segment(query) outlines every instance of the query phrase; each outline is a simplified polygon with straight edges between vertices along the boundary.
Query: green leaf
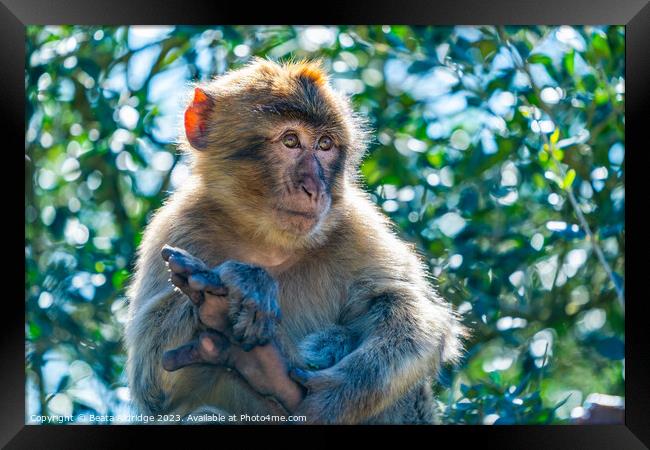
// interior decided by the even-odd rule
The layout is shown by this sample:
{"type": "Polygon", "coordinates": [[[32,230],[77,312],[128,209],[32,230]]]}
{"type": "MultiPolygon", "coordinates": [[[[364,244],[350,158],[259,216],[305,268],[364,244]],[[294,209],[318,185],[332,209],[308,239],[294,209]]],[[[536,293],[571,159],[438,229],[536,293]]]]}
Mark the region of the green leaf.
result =
{"type": "Polygon", "coordinates": [[[543,150],[538,153],[538,158],[540,162],[545,167],[549,159],[549,155],[547,151],[546,151],[543,150]]]}
{"type": "Polygon", "coordinates": [[[572,185],[576,177],[576,172],[574,169],[570,169],[566,174],[565,176],[562,184],[562,188],[565,190],[569,189],[572,185]]]}
{"type": "Polygon", "coordinates": [[[31,340],[35,340],[39,338],[40,337],[42,333],[41,329],[35,322],[31,321],[30,321],[28,325],[28,333],[27,338],[31,340]]]}
{"type": "Polygon", "coordinates": [[[567,72],[570,76],[573,76],[575,71],[575,50],[573,49],[568,52],[565,55],[563,59],[563,63],[565,68],[567,72]]]}
{"type": "Polygon", "coordinates": [[[427,159],[431,166],[438,168],[442,166],[444,162],[444,160],[442,152],[436,151],[438,152],[431,152],[427,153],[427,159]]]}
{"type": "Polygon", "coordinates": [[[488,61],[492,59],[497,52],[498,48],[497,41],[489,39],[487,40],[481,40],[475,44],[480,50],[482,56],[484,60],[488,61]]]}
{"type": "Polygon", "coordinates": [[[594,95],[594,100],[597,105],[602,105],[608,102],[609,98],[609,94],[608,94],[607,90],[601,87],[598,87],[595,92],[594,95]]]}
{"type": "Polygon", "coordinates": [[[496,384],[501,384],[501,375],[499,372],[495,371],[491,372],[489,374],[490,379],[496,384]]]}
{"type": "Polygon", "coordinates": [[[560,133],[559,127],[556,127],[553,133],[551,134],[550,139],[552,146],[555,146],[557,143],[559,139],[560,133]]]}
{"type": "Polygon", "coordinates": [[[550,57],[546,55],[540,53],[536,53],[531,55],[528,57],[528,62],[531,64],[535,64],[537,63],[542,64],[545,66],[551,65],[552,67],[552,61],[550,57]]]}
{"type": "Polygon", "coordinates": [[[602,58],[606,59],[611,57],[611,52],[607,40],[607,36],[603,33],[599,31],[593,34],[592,41],[592,46],[598,56],[602,58]]]}
{"type": "Polygon", "coordinates": [[[129,272],[125,269],[120,269],[122,270],[117,271],[113,274],[112,281],[113,287],[118,290],[122,288],[124,285],[129,276],[129,272]]]}

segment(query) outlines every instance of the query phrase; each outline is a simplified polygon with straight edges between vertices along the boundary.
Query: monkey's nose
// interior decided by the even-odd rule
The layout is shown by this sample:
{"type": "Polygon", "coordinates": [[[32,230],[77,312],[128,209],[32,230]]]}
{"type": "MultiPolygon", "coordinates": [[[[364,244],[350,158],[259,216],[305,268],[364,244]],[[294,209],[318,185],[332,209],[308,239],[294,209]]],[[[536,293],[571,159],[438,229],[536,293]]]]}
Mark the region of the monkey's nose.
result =
{"type": "Polygon", "coordinates": [[[311,200],[315,200],[319,197],[321,189],[319,182],[312,177],[304,177],[300,183],[301,188],[307,195],[311,200]]]}

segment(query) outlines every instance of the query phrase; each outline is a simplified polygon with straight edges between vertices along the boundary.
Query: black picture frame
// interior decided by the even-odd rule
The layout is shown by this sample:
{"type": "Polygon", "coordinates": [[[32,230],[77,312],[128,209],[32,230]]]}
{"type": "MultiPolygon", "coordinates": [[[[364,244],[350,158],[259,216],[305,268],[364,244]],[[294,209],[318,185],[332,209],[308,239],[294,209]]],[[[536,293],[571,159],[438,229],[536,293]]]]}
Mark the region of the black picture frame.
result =
{"type": "MultiPolygon", "coordinates": [[[[650,310],[637,273],[645,270],[643,253],[646,249],[642,214],[646,201],[642,170],[646,166],[645,130],[650,113],[650,5],[649,0],[518,0],[486,1],[455,0],[434,1],[419,0],[310,3],[306,2],[247,4],[243,2],[162,0],[158,1],[113,0],[109,1],[77,0],[0,0],[0,40],[2,44],[0,68],[0,113],[5,130],[3,137],[5,160],[19,162],[24,144],[24,111],[25,26],[36,24],[116,25],[121,24],[328,24],[337,23],[360,24],[474,25],[485,24],[624,24],[626,28],[626,151],[628,173],[626,179],[626,239],[633,244],[627,248],[626,265],[626,398],[625,425],[541,426],[331,427],[294,426],[255,427],[256,432],[273,433],[292,432],[291,441],[310,446],[317,434],[331,434],[334,442],[340,442],[340,432],[359,432],[378,435],[393,431],[412,445],[440,446],[440,440],[479,447],[542,449],[589,448],[641,449],[650,447],[650,346],[650,328],[646,323],[650,310]]],[[[20,268],[13,258],[25,253],[23,245],[8,232],[3,244],[10,249],[2,260],[8,280],[1,320],[2,347],[0,444],[10,448],[122,448],[134,446],[137,440],[149,441],[152,435],[166,440],[173,434],[183,434],[185,442],[194,443],[197,437],[217,445],[222,433],[247,434],[249,428],[156,426],[59,426],[25,425],[25,366],[24,305],[19,299],[20,268]]],[[[14,183],[4,183],[5,225],[16,223],[17,228],[23,215],[20,197],[12,193],[14,183]]]]}

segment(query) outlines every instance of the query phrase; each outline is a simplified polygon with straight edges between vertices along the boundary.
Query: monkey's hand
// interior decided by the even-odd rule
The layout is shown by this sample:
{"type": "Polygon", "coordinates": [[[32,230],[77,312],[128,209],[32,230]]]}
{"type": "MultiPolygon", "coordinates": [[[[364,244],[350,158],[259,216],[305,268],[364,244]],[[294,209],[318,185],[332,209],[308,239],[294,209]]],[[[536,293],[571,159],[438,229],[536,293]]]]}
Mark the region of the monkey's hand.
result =
{"type": "Polygon", "coordinates": [[[163,367],[169,371],[174,371],[186,366],[197,364],[213,364],[236,370],[257,393],[268,399],[273,399],[280,403],[287,412],[293,411],[302,400],[304,394],[301,387],[289,378],[287,365],[280,351],[273,342],[261,346],[257,346],[250,351],[246,352],[236,345],[232,345],[224,335],[215,331],[206,331],[201,333],[197,339],[175,349],[167,351],[163,356],[163,367]]]}
{"type": "Polygon", "coordinates": [[[276,326],[281,316],[277,300],[277,282],[262,268],[234,261],[228,261],[210,270],[202,261],[181,249],[165,246],[162,251],[162,257],[168,264],[171,274],[171,282],[187,295],[198,308],[199,320],[207,327],[224,333],[227,337],[247,351],[254,347],[267,344],[274,335],[276,326]]]}
{"type": "Polygon", "coordinates": [[[299,352],[304,364],[307,368],[316,370],[330,367],[334,365],[353,350],[355,343],[355,338],[350,329],[340,325],[333,326],[306,336],[301,342],[298,347],[299,352]]]}
{"type": "Polygon", "coordinates": [[[448,307],[430,301],[416,292],[387,292],[371,298],[368,311],[362,320],[351,321],[346,325],[353,334],[357,336],[358,346],[330,367],[318,370],[303,368],[292,369],[290,376],[308,390],[305,398],[293,414],[306,416],[309,423],[325,423],[354,424],[368,422],[400,399],[428,375],[437,372],[450,341],[456,341],[453,329],[455,323],[448,307]]]}
{"type": "Polygon", "coordinates": [[[325,369],[307,370],[300,368],[292,368],[289,376],[306,390],[306,395],[293,414],[305,416],[308,424],[358,424],[363,423],[380,412],[399,397],[394,388],[394,383],[405,375],[399,373],[395,378],[387,361],[381,355],[371,351],[367,353],[365,348],[358,348],[333,366],[325,369]]]}

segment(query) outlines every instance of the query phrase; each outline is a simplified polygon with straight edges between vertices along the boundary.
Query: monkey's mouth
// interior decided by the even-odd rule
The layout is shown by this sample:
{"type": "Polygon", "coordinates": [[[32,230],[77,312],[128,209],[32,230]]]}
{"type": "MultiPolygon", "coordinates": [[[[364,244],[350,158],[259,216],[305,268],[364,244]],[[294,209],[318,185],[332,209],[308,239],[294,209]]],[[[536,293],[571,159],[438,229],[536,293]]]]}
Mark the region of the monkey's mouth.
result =
{"type": "Polygon", "coordinates": [[[313,211],[302,211],[285,208],[279,207],[278,206],[277,210],[282,213],[292,216],[295,216],[311,220],[317,220],[320,216],[313,211]]]}
{"type": "Polygon", "coordinates": [[[319,224],[327,208],[319,207],[307,210],[294,208],[290,205],[284,206],[277,205],[275,209],[276,216],[276,220],[280,228],[292,234],[302,235],[311,233],[319,224]]]}

